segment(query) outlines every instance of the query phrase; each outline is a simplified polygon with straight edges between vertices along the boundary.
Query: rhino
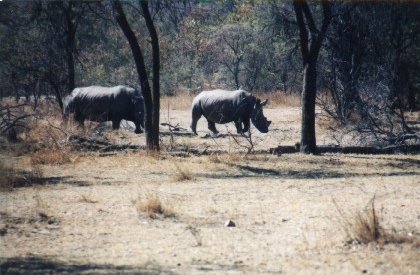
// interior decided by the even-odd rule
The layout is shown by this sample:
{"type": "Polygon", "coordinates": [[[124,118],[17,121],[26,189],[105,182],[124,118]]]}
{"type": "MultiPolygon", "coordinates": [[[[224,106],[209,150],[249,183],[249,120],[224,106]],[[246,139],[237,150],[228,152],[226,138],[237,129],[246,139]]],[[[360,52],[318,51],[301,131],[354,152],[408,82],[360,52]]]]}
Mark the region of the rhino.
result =
{"type": "Polygon", "coordinates": [[[144,101],[142,96],[138,90],[127,86],[119,85],[121,86],[109,87],[93,86],[76,88],[64,99],[63,114],[63,119],[67,121],[69,114],[74,112],[74,118],[82,127],[85,119],[99,122],[112,121],[112,129],[119,129],[121,120],[123,119],[134,122],[135,126],[135,134],[143,133],[142,128],[144,128],[144,101]]]}
{"type": "Polygon", "coordinates": [[[250,120],[258,130],[263,133],[267,133],[271,122],[267,120],[263,113],[263,107],[267,104],[268,100],[262,101],[248,92],[243,90],[230,91],[217,89],[217,90],[203,91],[194,98],[192,105],[192,121],[191,128],[194,133],[197,134],[196,129],[197,122],[202,115],[208,120],[208,129],[216,135],[218,132],[214,123],[223,124],[234,121],[238,133],[242,134],[250,130],[250,120]]]}

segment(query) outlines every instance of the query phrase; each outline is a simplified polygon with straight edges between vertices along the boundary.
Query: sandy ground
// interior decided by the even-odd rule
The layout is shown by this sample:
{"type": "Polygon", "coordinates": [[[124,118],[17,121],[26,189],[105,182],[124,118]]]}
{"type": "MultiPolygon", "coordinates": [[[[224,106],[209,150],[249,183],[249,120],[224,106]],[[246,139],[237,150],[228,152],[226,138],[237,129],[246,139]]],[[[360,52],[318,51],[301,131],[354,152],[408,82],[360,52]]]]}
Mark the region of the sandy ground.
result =
{"type": "MultiPolygon", "coordinates": [[[[270,107],[264,109],[264,114],[272,123],[267,134],[261,133],[251,124],[251,128],[252,140],[255,150],[266,150],[282,145],[293,145],[300,141],[300,107],[270,107]]],[[[228,152],[246,152],[249,145],[247,139],[236,133],[236,129],[233,123],[223,124],[215,124],[220,134],[215,137],[207,127],[207,120],[202,116],[197,125],[197,130],[198,136],[195,137],[174,135],[174,139],[175,145],[181,145],[221,150],[228,152]]],[[[160,122],[180,127],[182,131],[190,131],[191,117],[191,111],[188,109],[168,109],[164,107],[161,113],[160,122]]],[[[144,136],[137,136],[131,133],[134,126],[129,122],[123,122],[122,127],[130,131],[124,132],[124,137],[134,144],[145,144],[145,140],[144,136]]],[[[331,134],[321,127],[317,127],[317,145],[337,145],[337,142],[331,138],[331,134]]],[[[162,138],[162,146],[165,148],[171,145],[169,136],[165,135],[162,138]]],[[[161,127],[161,132],[168,132],[168,127],[161,127]]],[[[320,117],[320,110],[317,110],[317,116],[320,117]]]]}
{"type": "MultiPolygon", "coordinates": [[[[0,227],[0,243],[1,273],[14,271],[31,273],[36,269],[41,272],[162,273],[267,274],[271,273],[342,274],[366,273],[373,274],[420,274],[420,248],[411,243],[387,244],[348,244],[344,222],[366,207],[373,195],[383,228],[405,236],[420,237],[420,155],[371,156],[367,155],[335,155],[309,156],[298,154],[276,156],[272,155],[256,155],[244,156],[244,149],[239,150],[232,139],[227,135],[218,138],[174,137],[176,145],[208,146],[229,152],[220,155],[180,158],[167,156],[151,157],[141,152],[104,156],[94,153],[80,155],[71,163],[58,166],[44,165],[37,167],[44,175],[32,185],[0,193],[1,216],[0,227]],[[139,210],[136,203],[157,197],[174,215],[166,218],[159,216],[155,220],[139,210]],[[229,219],[235,222],[236,227],[227,227],[223,224],[229,219]],[[179,178],[182,173],[191,176],[190,181],[179,178]]],[[[266,115],[273,120],[272,130],[268,135],[254,133],[258,149],[295,144],[299,137],[298,108],[268,109],[266,115]]],[[[190,122],[188,110],[171,110],[168,120],[162,113],[162,122],[178,123],[186,129],[190,122]]],[[[122,131],[118,134],[134,143],[143,143],[143,137],[122,131]]],[[[199,121],[199,131],[207,133],[205,119],[199,121]]],[[[233,125],[219,127],[222,133],[233,132],[233,125]]],[[[318,144],[329,144],[328,140],[319,134],[318,144]]],[[[15,160],[23,166],[28,161],[25,157],[15,160]]],[[[170,146],[167,136],[163,141],[164,146],[170,146]]]]}

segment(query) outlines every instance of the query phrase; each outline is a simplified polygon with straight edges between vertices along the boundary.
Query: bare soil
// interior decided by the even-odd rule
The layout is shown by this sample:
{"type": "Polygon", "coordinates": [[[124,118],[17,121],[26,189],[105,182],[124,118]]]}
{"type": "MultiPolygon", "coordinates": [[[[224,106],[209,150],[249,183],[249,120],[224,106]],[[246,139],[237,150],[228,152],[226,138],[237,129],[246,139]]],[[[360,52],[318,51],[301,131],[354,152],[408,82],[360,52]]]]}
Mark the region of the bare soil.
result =
{"type": "MultiPolygon", "coordinates": [[[[1,214],[0,219],[0,272],[38,273],[118,273],[243,274],[270,273],[347,274],[362,273],[385,274],[420,274],[420,246],[415,242],[420,236],[420,155],[355,155],[327,154],[319,156],[295,154],[274,155],[264,154],[244,154],[247,150],[234,140],[234,125],[217,125],[222,135],[208,138],[205,119],[201,119],[198,126],[200,137],[178,136],[165,136],[162,140],[163,148],[187,146],[222,150],[226,153],[204,156],[174,157],[164,152],[158,156],[148,156],[143,152],[125,153],[103,156],[98,153],[79,153],[70,163],[59,165],[36,165],[42,176],[29,185],[0,193],[1,214]],[[368,205],[374,195],[381,225],[392,233],[406,236],[413,241],[386,244],[349,242],[344,223],[368,205]],[[172,215],[148,215],[137,205],[152,198],[157,198],[172,215]],[[226,220],[232,220],[236,227],[225,227],[226,220]]],[[[253,127],[253,137],[256,149],[266,149],[280,145],[292,145],[299,140],[299,108],[269,108],[265,114],[273,121],[270,134],[260,134],[253,127]]],[[[189,110],[162,111],[161,121],[187,128],[190,122],[189,110]]],[[[144,137],[122,130],[113,134],[116,143],[144,144],[144,137]]],[[[23,169],[30,169],[28,156],[8,160],[23,169]]],[[[318,131],[318,144],[329,144],[333,142],[323,132],[318,131]]],[[[246,138],[235,136],[237,140],[246,144],[246,138]]]]}

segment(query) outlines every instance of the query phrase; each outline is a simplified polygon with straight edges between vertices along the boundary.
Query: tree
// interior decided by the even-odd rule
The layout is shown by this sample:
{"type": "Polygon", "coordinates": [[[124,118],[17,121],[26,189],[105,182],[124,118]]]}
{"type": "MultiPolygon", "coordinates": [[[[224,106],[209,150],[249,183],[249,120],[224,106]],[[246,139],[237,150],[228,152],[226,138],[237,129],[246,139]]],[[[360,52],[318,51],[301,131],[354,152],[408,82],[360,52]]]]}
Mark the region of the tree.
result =
{"type": "Polygon", "coordinates": [[[146,69],[143,54],[136,37],[127,19],[120,1],[118,0],[113,0],[112,4],[115,12],[115,18],[127,39],[129,43],[134,59],[145,104],[146,113],[145,114],[145,125],[147,149],[154,151],[159,151],[159,120],[160,102],[159,79],[159,75],[160,65],[158,37],[149,11],[147,0],[141,0],[140,3],[148,30],[152,40],[153,64],[153,98],[149,82],[148,75],[146,69]]]}
{"type": "Polygon", "coordinates": [[[7,69],[1,75],[6,77],[11,83],[4,86],[12,86],[17,98],[22,90],[28,102],[33,99],[35,109],[37,100],[42,95],[55,94],[58,104],[62,108],[62,95],[65,91],[70,92],[75,88],[76,32],[85,10],[85,3],[80,1],[27,1],[25,2],[8,3],[3,7],[1,16],[3,20],[0,24],[3,28],[1,39],[3,43],[0,53],[0,58],[7,69]]]}
{"type": "Polygon", "coordinates": [[[216,34],[216,38],[214,42],[214,49],[217,57],[221,65],[226,68],[233,78],[235,87],[237,89],[241,88],[240,78],[240,74],[242,70],[246,49],[252,38],[250,29],[243,25],[239,24],[226,24],[219,29],[216,34]]]}
{"type": "MultiPolygon", "coordinates": [[[[83,17],[85,6],[83,2],[79,1],[55,1],[51,2],[46,2],[43,8],[46,18],[46,20],[49,24],[48,28],[52,35],[55,42],[58,46],[64,47],[65,51],[65,61],[67,69],[67,75],[64,77],[67,79],[66,88],[69,93],[75,88],[75,64],[76,42],[76,32],[81,19],[83,17]]],[[[50,72],[47,77],[50,84],[53,88],[58,102],[61,109],[63,108],[62,96],[59,88],[60,84],[56,79],[53,72],[50,72]]]]}
{"type": "Polygon", "coordinates": [[[294,0],[294,8],[300,35],[300,42],[303,64],[303,77],[302,100],[301,142],[300,151],[304,153],[316,153],[315,115],[315,104],[317,88],[317,62],[320,49],[331,18],[331,7],[329,2],[322,1],[323,17],[321,28],[319,31],[317,27],[311,11],[308,5],[305,1],[298,1],[294,0]],[[308,29],[309,33],[310,37],[308,37],[308,29]]]}
{"type": "Polygon", "coordinates": [[[361,24],[369,18],[369,14],[364,7],[364,3],[338,3],[334,5],[334,17],[330,24],[329,30],[330,35],[326,38],[327,42],[326,51],[328,58],[325,66],[328,68],[325,73],[326,77],[325,81],[332,98],[332,106],[326,110],[331,116],[340,121],[342,125],[346,125],[350,117],[357,109],[360,105],[360,96],[359,91],[362,74],[362,67],[364,60],[367,56],[368,32],[367,24],[361,24]]]}
{"type": "Polygon", "coordinates": [[[157,33],[155,28],[153,22],[152,18],[150,14],[147,0],[141,0],[140,4],[142,8],[146,24],[151,38],[153,62],[152,69],[153,78],[152,81],[153,85],[152,104],[153,104],[152,111],[152,130],[151,149],[159,150],[159,127],[160,105],[160,63],[159,42],[157,33]]]}

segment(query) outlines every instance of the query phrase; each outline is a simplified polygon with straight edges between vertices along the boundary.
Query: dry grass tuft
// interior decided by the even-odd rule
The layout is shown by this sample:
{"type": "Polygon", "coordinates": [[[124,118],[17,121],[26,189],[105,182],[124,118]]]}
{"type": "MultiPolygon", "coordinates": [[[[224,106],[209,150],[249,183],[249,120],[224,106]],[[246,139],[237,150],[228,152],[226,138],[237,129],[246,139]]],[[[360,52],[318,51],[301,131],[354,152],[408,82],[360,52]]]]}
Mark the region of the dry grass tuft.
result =
{"type": "Polygon", "coordinates": [[[50,206],[42,199],[40,194],[36,192],[35,197],[35,206],[33,210],[34,214],[33,218],[29,219],[29,222],[44,222],[50,224],[58,224],[59,220],[56,218],[51,214],[50,215],[51,210],[50,206]]]}
{"type": "Polygon", "coordinates": [[[409,243],[415,245],[416,247],[420,247],[420,239],[419,239],[411,234],[398,233],[395,229],[389,230],[385,229],[381,224],[382,217],[379,216],[375,207],[375,197],[373,197],[367,207],[361,211],[357,212],[354,216],[346,215],[333,198],[333,202],[343,220],[343,228],[347,238],[346,243],[349,244],[363,244],[376,243],[381,245],[393,243],[409,243]]]}
{"type": "MultiPolygon", "coordinates": [[[[214,163],[218,163],[229,164],[236,163],[242,161],[248,157],[246,157],[238,153],[229,153],[227,154],[210,154],[208,158],[209,162],[214,163]]],[[[249,158],[251,159],[253,158],[250,154],[249,158]]]]}
{"type": "Polygon", "coordinates": [[[175,214],[173,210],[169,207],[165,205],[163,205],[162,201],[156,196],[154,196],[148,199],[144,200],[142,200],[138,199],[136,203],[135,204],[136,208],[139,213],[144,213],[149,217],[153,219],[155,219],[161,217],[166,218],[175,217],[175,214]]]}
{"type": "Polygon", "coordinates": [[[63,150],[57,149],[52,149],[50,150],[46,149],[42,149],[40,150],[35,152],[30,155],[31,163],[34,165],[60,165],[73,162],[72,161],[71,154],[70,150],[64,149],[63,150]]]}
{"type": "Polygon", "coordinates": [[[186,228],[186,230],[189,230],[194,237],[196,241],[196,245],[197,247],[202,246],[203,243],[201,234],[200,229],[199,229],[192,225],[188,225],[186,228]]]}
{"type": "Polygon", "coordinates": [[[222,160],[219,154],[210,154],[208,157],[208,161],[212,163],[222,163],[222,160]]]}
{"type": "Polygon", "coordinates": [[[172,179],[175,181],[185,181],[194,179],[194,178],[191,172],[187,166],[186,165],[174,162],[174,165],[176,169],[176,173],[173,175],[172,179]]]}
{"type": "Polygon", "coordinates": [[[371,205],[363,211],[356,214],[354,218],[353,223],[350,227],[352,231],[353,239],[361,243],[377,242],[384,238],[385,232],[379,221],[379,218],[374,205],[374,201],[373,199],[371,205]]]}

